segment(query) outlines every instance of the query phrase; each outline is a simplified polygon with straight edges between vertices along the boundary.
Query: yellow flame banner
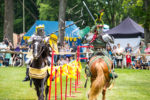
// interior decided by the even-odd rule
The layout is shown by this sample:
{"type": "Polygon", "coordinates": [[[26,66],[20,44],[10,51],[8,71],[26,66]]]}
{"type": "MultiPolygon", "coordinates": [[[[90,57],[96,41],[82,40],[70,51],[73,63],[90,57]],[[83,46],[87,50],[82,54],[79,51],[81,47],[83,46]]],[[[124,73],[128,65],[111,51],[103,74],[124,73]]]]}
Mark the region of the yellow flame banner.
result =
{"type": "MultiPolygon", "coordinates": [[[[77,68],[80,73],[82,69],[82,67],[81,62],[79,62],[75,60],[67,64],[65,64],[61,66],[53,66],[53,71],[52,72],[53,76],[55,76],[55,72],[56,72],[57,78],[57,82],[59,82],[59,77],[60,79],[59,75],[60,77],[60,71],[61,71],[62,76],[68,76],[68,78],[71,78],[76,79],[77,77],[76,72],[77,74],[77,68]],[[58,71],[55,71],[56,70],[58,71]]],[[[52,68],[48,68],[48,71],[50,75],[51,69],[52,68]]],[[[47,82],[47,83],[49,87],[49,81],[50,83],[49,79],[47,82]]]]}

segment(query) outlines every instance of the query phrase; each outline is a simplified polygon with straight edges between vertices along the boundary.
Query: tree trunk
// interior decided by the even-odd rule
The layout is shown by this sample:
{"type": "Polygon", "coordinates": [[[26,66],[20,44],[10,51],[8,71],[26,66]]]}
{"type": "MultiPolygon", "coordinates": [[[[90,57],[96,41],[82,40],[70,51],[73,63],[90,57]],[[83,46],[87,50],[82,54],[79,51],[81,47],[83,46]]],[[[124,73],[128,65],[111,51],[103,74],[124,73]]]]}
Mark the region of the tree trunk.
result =
{"type": "Polygon", "coordinates": [[[146,44],[149,43],[150,43],[150,8],[149,4],[150,6],[150,1],[148,0],[144,0],[144,4],[146,16],[144,26],[145,34],[144,38],[145,36],[145,40],[146,44]]]}
{"type": "Polygon", "coordinates": [[[59,22],[59,33],[58,38],[60,45],[63,45],[65,33],[65,18],[66,6],[67,0],[59,0],[59,20],[58,18],[59,22]]]}
{"type": "Polygon", "coordinates": [[[14,18],[13,17],[14,13],[13,8],[13,0],[4,0],[5,2],[5,6],[4,19],[4,37],[8,38],[8,40],[10,40],[13,44],[13,24],[14,18]]]}

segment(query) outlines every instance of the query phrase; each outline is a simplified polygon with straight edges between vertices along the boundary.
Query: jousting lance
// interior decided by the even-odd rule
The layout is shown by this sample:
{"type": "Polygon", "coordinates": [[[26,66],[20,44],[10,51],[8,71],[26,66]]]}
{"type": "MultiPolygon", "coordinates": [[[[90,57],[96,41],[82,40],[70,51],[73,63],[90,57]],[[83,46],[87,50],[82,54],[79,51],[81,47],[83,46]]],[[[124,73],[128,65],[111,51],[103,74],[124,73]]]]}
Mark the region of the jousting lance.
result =
{"type": "Polygon", "coordinates": [[[95,19],[90,11],[87,6],[85,2],[83,0],[83,3],[91,17],[92,17],[92,18],[95,23],[95,19]]]}

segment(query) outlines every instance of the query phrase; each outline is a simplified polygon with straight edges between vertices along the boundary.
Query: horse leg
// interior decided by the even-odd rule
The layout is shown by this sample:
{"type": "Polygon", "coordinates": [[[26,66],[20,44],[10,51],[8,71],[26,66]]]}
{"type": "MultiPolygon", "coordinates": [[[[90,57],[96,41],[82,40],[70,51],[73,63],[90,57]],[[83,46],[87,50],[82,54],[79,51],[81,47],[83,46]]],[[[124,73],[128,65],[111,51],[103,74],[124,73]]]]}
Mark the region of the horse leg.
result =
{"type": "Polygon", "coordinates": [[[102,100],[105,100],[106,91],[109,86],[111,85],[109,84],[111,83],[107,82],[104,87],[102,93],[102,100]]]}
{"type": "Polygon", "coordinates": [[[40,100],[39,97],[40,97],[40,93],[38,84],[37,84],[34,82],[35,87],[38,98],[38,100],[40,100]]]}
{"type": "Polygon", "coordinates": [[[45,78],[41,81],[40,94],[40,100],[44,100],[44,93],[43,95],[44,91],[44,86],[46,78],[45,78]]]}
{"type": "Polygon", "coordinates": [[[45,94],[46,96],[45,95],[45,100],[47,100],[48,93],[49,89],[49,86],[46,86],[45,94]]]}
{"type": "Polygon", "coordinates": [[[49,91],[49,87],[47,83],[47,81],[50,81],[48,80],[50,75],[48,74],[45,82],[46,86],[45,93],[45,100],[47,100],[48,93],[49,91]]]}
{"type": "Polygon", "coordinates": [[[102,94],[102,100],[105,100],[106,90],[107,89],[103,89],[102,94]]]}

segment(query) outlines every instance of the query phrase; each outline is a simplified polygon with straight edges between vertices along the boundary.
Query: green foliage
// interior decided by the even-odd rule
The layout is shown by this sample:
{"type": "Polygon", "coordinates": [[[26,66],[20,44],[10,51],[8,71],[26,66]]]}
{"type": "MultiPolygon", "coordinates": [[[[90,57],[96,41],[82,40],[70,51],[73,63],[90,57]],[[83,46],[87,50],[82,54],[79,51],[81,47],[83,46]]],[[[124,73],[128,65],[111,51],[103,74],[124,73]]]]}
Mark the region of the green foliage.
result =
{"type": "MultiPolygon", "coordinates": [[[[104,14],[103,19],[104,23],[109,25],[111,28],[117,25],[125,18],[129,16],[134,19],[137,23],[143,24],[146,23],[145,26],[149,27],[149,25],[147,21],[145,19],[149,20],[148,17],[149,16],[148,11],[150,12],[149,10],[145,11],[144,5],[146,0],[84,0],[92,14],[95,18],[97,17],[93,15],[97,13],[101,10],[104,9],[104,14]]],[[[31,14],[32,13],[37,19],[44,20],[58,21],[59,11],[59,0],[25,0],[25,6],[31,11],[29,12],[26,8],[25,11],[25,30],[27,31],[34,23],[36,21],[31,14]]],[[[70,20],[75,22],[81,19],[84,20],[84,25],[82,22],[78,23],[77,22],[77,26],[81,28],[81,29],[86,27],[84,26],[93,26],[94,22],[88,12],[84,6],[82,2],[83,0],[67,0],[67,4],[66,11],[66,20],[70,20]],[[81,16],[82,14],[80,13],[83,13],[83,16],[81,16]]],[[[14,18],[14,32],[20,34],[18,33],[22,33],[23,29],[23,16],[22,5],[19,1],[23,2],[21,1],[23,0],[14,0],[14,13],[15,11],[14,18]]],[[[3,37],[3,33],[4,13],[4,0],[0,0],[0,41],[1,41],[3,37]]],[[[150,7],[147,8],[150,9],[150,7]]]]}
{"type": "Polygon", "coordinates": [[[141,6],[142,8],[143,4],[143,0],[137,0],[136,4],[137,6],[141,6]]]}
{"type": "MultiPolygon", "coordinates": [[[[14,0],[14,12],[15,12],[15,15],[14,15],[14,32],[18,34],[23,32],[23,9],[22,9],[22,4],[19,2],[19,0],[14,0]]],[[[28,1],[25,0],[25,31],[29,30],[29,29],[34,23],[36,21],[36,19],[34,19],[30,13],[31,12],[35,17],[38,18],[38,11],[35,5],[31,2],[31,0],[28,1]],[[29,9],[31,11],[29,12],[27,9],[29,9]]],[[[36,0],[33,0],[33,2],[36,2],[36,0]]],[[[22,0],[20,0],[22,2],[22,0]]]]}
{"type": "Polygon", "coordinates": [[[40,20],[52,20],[50,21],[54,20],[52,21],[58,20],[58,12],[59,4],[59,0],[37,0],[38,9],[39,13],[39,16],[40,20]]]}
{"type": "Polygon", "coordinates": [[[53,8],[48,5],[50,4],[46,4],[42,3],[38,5],[40,5],[39,11],[40,15],[39,16],[40,20],[47,20],[51,17],[52,13],[51,15],[50,13],[52,9],[53,8]]]}

